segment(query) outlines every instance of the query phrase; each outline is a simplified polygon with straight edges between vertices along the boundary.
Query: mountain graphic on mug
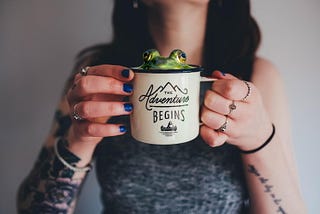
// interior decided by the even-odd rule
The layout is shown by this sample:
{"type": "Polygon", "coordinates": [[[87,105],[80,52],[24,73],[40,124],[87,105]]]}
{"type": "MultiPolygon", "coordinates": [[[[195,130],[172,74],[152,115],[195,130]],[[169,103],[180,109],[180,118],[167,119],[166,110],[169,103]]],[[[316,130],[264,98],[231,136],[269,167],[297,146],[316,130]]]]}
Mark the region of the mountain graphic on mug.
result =
{"type": "Polygon", "coordinates": [[[173,124],[170,120],[166,127],[165,126],[161,126],[161,131],[177,131],[177,127],[178,126],[174,125],[173,124]]]}
{"type": "Polygon", "coordinates": [[[188,89],[186,88],[182,89],[177,85],[173,85],[169,82],[168,82],[163,86],[159,86],[158,88],[154,89],[154,85],[152,83],[149,87],[146,92],[139,96],[138,100],[140,101],[138,102],[145,102],[145,108],[149,111],[151,111],[153,107],[161,107],[159,108],[168,107],[188,106],[189,98],[188,93],[188,89]]]}
{"type": "Polygon", "coordinates": [[[183,89],[183,90],[177,85],[173,86],[172,83],[168,82],[163,86],[159,86],[157,90],[155,90],[156,93],[159,89],[159,92],[161,92],[165,90],[170,90],[170,88],[174,90],[175,92],[179,91],[183,94],[187,94],[188,93],[188,89],[186,88],[183,89]]]}

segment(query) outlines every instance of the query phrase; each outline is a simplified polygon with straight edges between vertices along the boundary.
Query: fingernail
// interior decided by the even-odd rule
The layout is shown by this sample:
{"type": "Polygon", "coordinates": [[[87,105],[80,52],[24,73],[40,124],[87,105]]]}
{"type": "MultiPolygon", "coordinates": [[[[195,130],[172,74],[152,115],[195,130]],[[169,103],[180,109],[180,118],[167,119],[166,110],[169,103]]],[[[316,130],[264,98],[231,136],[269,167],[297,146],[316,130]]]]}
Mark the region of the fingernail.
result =
{"type": "Polygon", "coordinates": [[[133,108],[133,105],[130,103],[125,103],[124,106],[125,111],[127,112],[131,112],[133,108]]]}
{"type": "Polygon", "coordinates": [[[124,85],[123,83],[123,91],[128,92],[126,93],[131,93],[133,89],[133,86],[130,84],[125,83],[124,85]]]}
{"type": "Polygon", "coordinates": [[[121,73],[122,76],[126,78],[128,78],[130,73],[129,69],[124,69],[121,73]]]}
{"type": "Polygon", "coordinates": [[[119,131],[122,133],[127,131],[127,130],[126,126],[119,126],[119,131]]]}

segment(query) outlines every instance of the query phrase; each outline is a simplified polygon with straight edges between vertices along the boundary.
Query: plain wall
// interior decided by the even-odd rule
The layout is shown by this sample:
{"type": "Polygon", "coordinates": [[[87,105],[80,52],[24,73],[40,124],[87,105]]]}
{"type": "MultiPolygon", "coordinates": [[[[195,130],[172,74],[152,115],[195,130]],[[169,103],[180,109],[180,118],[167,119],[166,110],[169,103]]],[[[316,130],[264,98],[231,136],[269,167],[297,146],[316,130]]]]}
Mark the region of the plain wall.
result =
{"type": "MultiPolygon", "coordinates": [[[[11,0],[0,0],[0,140],[1,144],[0,155],[1,159],[0,163],[1,171],[0,182],[1,188],[0,213],[15,213],[15,197],[18,186],[30,170],[34,162],[49,129],[57,103],[61,94],[64,83],[70,72],[77,52],[83,48],[97,43],[110,41],[112,35],[111,24],[111,17],[112,4],[111,0],[70,0],[66,1],[32,0],[27,1],[11,0]]],[[[320,77],[320,58],[318,52],[320,48],[320,12],[320,0],[307,0],[303,1],[293,0],[277,0],[259,1],[252,1],[253,12],[262,30],[263,36],[262,44],[259,52],[261,56],[268,58],[278,67],[283,77],[288,95],[293,125],[293,140],[298,168],[300,176],[302,191],[310,213],[320,213],[320,166],[320,154],[319,133],[320,85],[318,81],[320,77]]],[[[101,207],[96,179],[93,171],[86,182],[79,201],[76,213],[99,213],[101,207]]]]}

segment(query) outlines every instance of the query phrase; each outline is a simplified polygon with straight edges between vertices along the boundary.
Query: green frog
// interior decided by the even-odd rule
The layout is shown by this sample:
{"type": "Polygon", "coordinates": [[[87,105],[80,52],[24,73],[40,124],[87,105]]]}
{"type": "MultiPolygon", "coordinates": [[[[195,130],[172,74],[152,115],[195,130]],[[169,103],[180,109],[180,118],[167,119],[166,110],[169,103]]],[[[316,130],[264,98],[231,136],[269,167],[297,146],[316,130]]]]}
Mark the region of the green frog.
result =
{"type": "Polygon", "coordinates": [[[143,59],[144,63],[141,66],[137,67],[138,69],[149,70],[153,70],[158,69],[162,70],[175,69],[187,69],[194,68],[194,67],[187,64],[186,63],[186,55],[182,50],[176,49],[174,50],[170,53],[169,57],[165,57],[161,56],[159,52],[155,49],[148,49],[150,50],[146,50],[143,54],[143,59]]]}

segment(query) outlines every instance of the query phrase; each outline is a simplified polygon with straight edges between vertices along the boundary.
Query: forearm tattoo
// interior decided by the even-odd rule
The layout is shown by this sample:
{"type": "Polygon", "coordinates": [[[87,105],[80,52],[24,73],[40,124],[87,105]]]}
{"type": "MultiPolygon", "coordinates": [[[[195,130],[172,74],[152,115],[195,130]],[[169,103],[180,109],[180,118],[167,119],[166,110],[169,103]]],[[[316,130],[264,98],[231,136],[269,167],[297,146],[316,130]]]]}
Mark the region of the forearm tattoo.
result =
{"type": "MultiPolygon", "coordinates": [[[[55,155],[52,148],[43,147],[40,153],[32,171],[22,184],[21,184],[18,195],[18,213],[70,213],[73,211],[76,199],[83,179],[73,179],[74,171],[71,170],[63,165],[55,155]]],[[[57,112],[55,118],[59,125],[58,129],[55,133],[55,137],[62,137],[70,126],[71,122],[67,122],[70,120],[69,116],[63,116],[61,112],[57,112]]],[[[80,161],[80,159],[65,148],[66,141],[60,138],[58,145],[58,150],[61,156],[69,163],[73,165],[80,161]]]]}
{"type": "Polygon", "coordinates": [[[273,202],[277,208],[276,212],[279,213],[283,214],[287,214],[287,213],[281,205],[281,199],[277,197],[273,191],[273,185],[270,184],[269,179],[266,178],[262,176],[258,170],[253,165],[249,164],[248,167],[248,172],[254,175],[264,187],[265,188],[264,192],[270,196],[273,201],[273,202]]]}

